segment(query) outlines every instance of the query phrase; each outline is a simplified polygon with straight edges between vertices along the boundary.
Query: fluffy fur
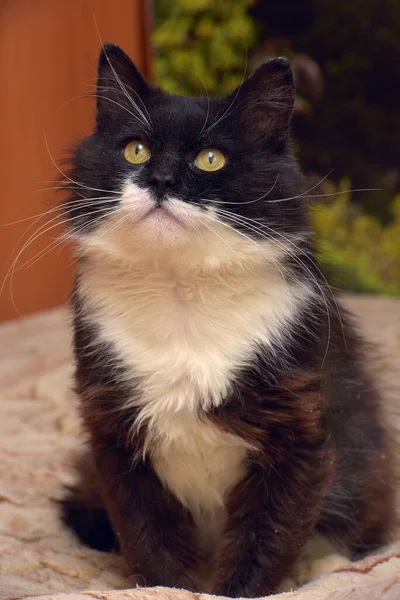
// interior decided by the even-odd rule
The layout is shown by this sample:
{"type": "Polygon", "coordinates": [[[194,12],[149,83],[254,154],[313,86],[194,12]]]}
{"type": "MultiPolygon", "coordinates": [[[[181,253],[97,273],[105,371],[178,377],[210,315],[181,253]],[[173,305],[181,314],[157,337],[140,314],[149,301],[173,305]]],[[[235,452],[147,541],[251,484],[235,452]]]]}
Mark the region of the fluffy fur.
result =
{"type": "Polygon", "coordinates": [[[80,260],[73,300],[75,319],[76,389],[81,398],[82,415],[89,434],[94,474],[106,513],[101,513],[98,500],[70,499],[66,504],[66,518],[83,540],[102,548],[111,545],[107,515],[130,568],[150,585],[169,585],[233,596],[261,596],[275,590],[316,528],[348,545],[352,551],[369,549],[384,540],[391,514],[385,434],[380,421],[379,398],[363,367],[362,343],[324,281],[314,259],[300,174],[290,149],[288,127],[294,92],[289,64],[281,58],[265,64],[227,99],[178,98],[148,86],[122,50],[109,45],[100,56],[96,130],[77,147],[69,180],[70,197],[64,206],[80,260]],[[227,164],[219,171],[203,172],[196,165],[196,154],[204,148],[217,148],[225,154],[227,164]],[[123,146],[138,138],[151,148],[150,160],[135,166],[124,159],[123,146]]]}
{"type": "MultiPolygon", "coordinates": [[[[287,284],[275,263],[285,252],[268,248],[268,243],[257,245],[215,222],[212,216],[196,215],[199,209],[186,210],[184,203],[173,199],[174,209],[198,226],[197,218],[211,227],[177,242],[157,256],[146,230],[131,242],[130,212],[125,223],[116,229],[111,217],[91,235],[86,253],[87,259],[80,269],[80,296],[90,316],[89,324],[98,328],[99,340],[113,345],[124,367],[124,377],[140,382],[133,395],[124,403],[128,416],[130,407],[136,408],[133,431],[142,425],[146,426],[146,451],[151,453],[155,469],[160,478],[195,515],[207,509],[209,518],[214,522],[214,512],[223,507],[227,493],[243,474],[246,444],[241,439],[215,429],[214,425],[200,421],[199,414],[221,404],[230,392],[234,376],[238,369],[250,364],[257,346],[282,348],[281,332],[295,318],[299,306],[304,307],[312,297],[312,289],[301,283],[287,284]],[[182,245],[187,259],[182,257],[182,245]]],[[[149,194],[131,183],[124,192],[120,207],[130,211],[131,197],[135,199],[133,217],[144,214],[152,201],[149,194]]],[[[142,229],[155,227],[145,224],[142,229]]]]}

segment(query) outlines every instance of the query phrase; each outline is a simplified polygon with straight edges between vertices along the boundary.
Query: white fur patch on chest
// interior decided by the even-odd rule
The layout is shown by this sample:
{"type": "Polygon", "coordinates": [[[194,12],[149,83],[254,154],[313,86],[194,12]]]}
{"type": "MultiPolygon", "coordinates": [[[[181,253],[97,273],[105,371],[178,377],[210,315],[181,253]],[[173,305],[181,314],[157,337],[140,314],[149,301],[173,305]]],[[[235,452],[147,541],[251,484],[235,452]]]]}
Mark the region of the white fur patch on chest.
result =
{"type": "Polygon", "coordinates": [[[220,405],[229,391],[232,379],[239,369],[251,363],[258,346],[270,347],[279,340],[307,291],[280,281],[273,273],[262,275],[249,272],[204,277],[201,273],[177,281],[173,275],[133,271],[124,273],[117,269],[98,266],[93,270],[87,269],[80,285],[91,320],[96,324],[103,339],[112,344],[129,373],[140,382],[144,420],[151,419],[155,414],[183,411],[195,412],[220,405]]]}
{"type": "Polygon", "coordinates": [[[159,428],[159,436],[153,441],[151,454],[154,467],[160,479],[191,512],[202,531],[204,537],[212,538],[221,526],[223,521],[225,501],[229,492],[245,475],[246,467],[246,456],[250,447],[244,440],[220,430],[213,424],[199,418],[194,414],[181,411],[164,417],[163,428],[159,428]]]}
{"type": "MultiPolygon", "coordinates": [[[[299,284],[288,285],[274,264],[267,263],[263,255],[249,267],[243,267],[246,256],[241,239],[233,250],[239,257],[237,265],[205,269],[188,267],[187,255],[167,256],[156,263],[136,261],[130,265],[96,256],[81,265],[79,281],[79,293],[84,303],[86,318],[96,325],[101,338],[112,345],[125,368],[128,378],[135,382],[137,393],[126,403],[127,419],[132,406],[140,411],[135,425],[146,425],[148,433],[146,451],[150,453],[157,473],[163,483],[197,516],[203,511],[215,514],[224,504],[228,491],[243,477],[248,447],[244,441],[220,430],[209,422],[200,418],[201,413],[221,404],[229,393],[233,379],[240,368],[250,364],[259,345],[270,348],[280,340],[298,310],[310,297],[310,289],[299,284]]],[[[210,256],[221,256],[225,246],[213,247],[219,240],[203,231],[200,249],[207,248],[210,256]]]]}

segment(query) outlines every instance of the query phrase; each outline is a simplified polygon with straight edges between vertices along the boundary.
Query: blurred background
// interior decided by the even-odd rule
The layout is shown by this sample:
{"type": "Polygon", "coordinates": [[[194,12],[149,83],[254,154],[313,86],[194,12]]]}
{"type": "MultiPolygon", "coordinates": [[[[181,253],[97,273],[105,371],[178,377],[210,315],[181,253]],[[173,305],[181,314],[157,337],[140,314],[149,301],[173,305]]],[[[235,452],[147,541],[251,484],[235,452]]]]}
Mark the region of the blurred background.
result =
{"type": "Polygon", "coordinates": [[[0,210],[0,320],[54,306],[67,299],[73,276],[73,257],[59,238],[62,228],[54,210],[57,168],[63,170],[66,151],[77,138],[88,133],[93,123],[96,63],[101,41],[121,44],[149,79],[173,93],[219,95],[231,92],[247,74],[269,57],[283,54],[291,59],[297,88],[293,130],[297,153],[306,176],[311,217],[316,229],[320,262],[331,285],[345,291],[400,296],[400,0],[206,0],[58,0],[2,0],[0,7],[0,60],[3,92],[0,96],[0,111],[3,121],[1,151],[2,191],[0,210]]]}

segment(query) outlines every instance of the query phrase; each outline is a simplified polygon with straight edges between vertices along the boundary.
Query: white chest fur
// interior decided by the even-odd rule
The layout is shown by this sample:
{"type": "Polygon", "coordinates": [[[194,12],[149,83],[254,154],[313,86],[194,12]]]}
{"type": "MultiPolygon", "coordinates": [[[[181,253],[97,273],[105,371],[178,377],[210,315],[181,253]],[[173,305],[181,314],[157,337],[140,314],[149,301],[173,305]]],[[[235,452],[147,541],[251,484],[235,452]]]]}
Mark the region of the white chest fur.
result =
{"type": "Polygon", "coordinates": [[[159,437],[154,441],[151,453],[154,467],[161,480],[191,512],[206,534],[212,533],[219,525],[218,517],[222,515],[227,494],[245,473],[246,463],[245,457],[249,447],[244,441],[237,437],[223,432],[212,424],[203,421],[193,414],[181,411],[177,413],[171,413],[164,419],[163,428],[159,430],[159,437]],[[206,528],[204,520],[209,520],[211,514],[215,516],[206,528]]]}
{"type": "Polygon", "coordinates": [[[130,269],[98,262],[82,267],[80,289],[91,319],[100,327],[100,336],[113,345],[124,364],[129,377],[139,381],[139,393],[126,404],[139,408],[139,421],[147,426],[148,436],[146,449],[151,455],[155,469],[163,483],[197,516],[204,510],[214,512],[223,506],[227,493],[244,475],[247,447],[243,440],[221,431],[213,425],[199,418],[199,413],[219,405],[228,394],[233,376],[240,367],[250,362],[257,344],[271,345],[272,338],[278,339],[282,329],[295,314],[298,304],[307,297],[308,291],[298,287],[289,288],[275,268],[243,269],[205,274],[201,271],[178,275],[169,268],[152,269],[136,266],[130,269]]]}

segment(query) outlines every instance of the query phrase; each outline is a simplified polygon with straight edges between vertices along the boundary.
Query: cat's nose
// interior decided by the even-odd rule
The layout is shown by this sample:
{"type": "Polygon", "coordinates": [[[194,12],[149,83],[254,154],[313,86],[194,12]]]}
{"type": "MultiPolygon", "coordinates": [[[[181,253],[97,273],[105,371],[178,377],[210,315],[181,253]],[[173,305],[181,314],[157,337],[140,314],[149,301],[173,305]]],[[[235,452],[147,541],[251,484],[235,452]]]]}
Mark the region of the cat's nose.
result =
{"type": "Polygon", "coordinates": [[[165,197],[166,193],[174,186],[175,180],[174,176],[170,173],[156,173],[151,176],[150,182],[153,188],[158,199],[161,200],[165,197]]]}

